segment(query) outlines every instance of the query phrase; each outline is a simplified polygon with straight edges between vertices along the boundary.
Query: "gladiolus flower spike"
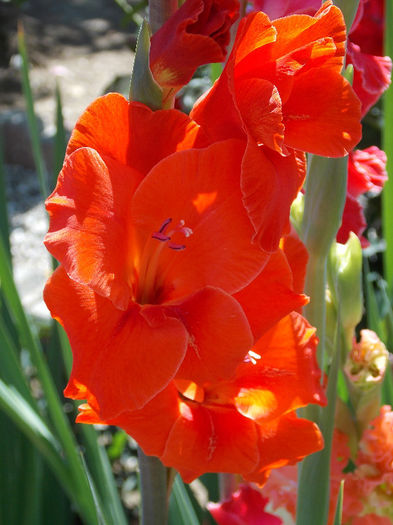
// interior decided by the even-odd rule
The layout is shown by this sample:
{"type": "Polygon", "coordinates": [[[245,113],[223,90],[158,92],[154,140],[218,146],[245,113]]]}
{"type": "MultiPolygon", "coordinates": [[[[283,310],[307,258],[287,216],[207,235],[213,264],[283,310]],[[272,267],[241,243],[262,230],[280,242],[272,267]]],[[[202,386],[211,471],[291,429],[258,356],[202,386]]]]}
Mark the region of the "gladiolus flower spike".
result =
{"type": "Polygon", "coordinates": [[[96,100],[80,118],[72,135],[57,186],[46,202],[51,224],[44,243],[61,264],[47,283],[44,296],[53,317],[60,321],[69,335],[74,358],[71,377],[64,393],[70,398],[87,400],[77,421],[90,423],[103,422],[120,425],[136,439],[147,455],[158,455],[163,463],[178,469],[187,482],[206,472],[235,472],[262,484],[271,468],[298,461],[322,447],[322,436],[314,423],[297,418],[295,410],[310,403],[325,403],[315,357],[316,339],[314,331],[296,311],[308,300],[297,291],[303,272],[292,253],[299,253],[294,239],[270,256],[251,240],[254,231],[242,202],[239,178],[246,144],[235,137],[211,143],[195,121],[175,110],[153,111],[139,103],[126,101],[121,95],[111,94],[96,100]],[[149,142],[152,136],[158,138],[153,152],[149,142]]]}

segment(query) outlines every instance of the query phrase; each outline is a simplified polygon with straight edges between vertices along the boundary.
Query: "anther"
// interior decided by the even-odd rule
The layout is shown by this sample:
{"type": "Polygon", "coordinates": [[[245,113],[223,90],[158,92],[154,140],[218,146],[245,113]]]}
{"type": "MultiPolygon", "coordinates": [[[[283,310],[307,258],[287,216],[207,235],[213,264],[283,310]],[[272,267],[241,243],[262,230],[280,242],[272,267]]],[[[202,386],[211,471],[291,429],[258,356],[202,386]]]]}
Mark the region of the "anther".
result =
{"type": "Polygon", "coordinates": [[[184,245],[172,243],[168,243],[168,248],[179,251],[184,249],[187,247],[184,245]]]}

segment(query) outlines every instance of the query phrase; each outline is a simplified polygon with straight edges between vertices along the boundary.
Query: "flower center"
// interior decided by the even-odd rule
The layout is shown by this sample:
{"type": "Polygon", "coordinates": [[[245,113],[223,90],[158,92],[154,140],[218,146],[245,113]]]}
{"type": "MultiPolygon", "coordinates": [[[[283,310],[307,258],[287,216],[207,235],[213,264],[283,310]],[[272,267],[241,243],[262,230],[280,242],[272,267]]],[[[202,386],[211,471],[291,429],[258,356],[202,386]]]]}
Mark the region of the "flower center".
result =
{"type": "Polygon", "coordinates": [[[146,241],[137,265],[136,272],[138,276],[137,281],[137,289],[135,294],[136,300],[139,304],[159,304],[163,299],[165,278],[167,273],[175,259],[168,264],[168,260],[165,261],[165,267],[162,263],[162,256],[166,247],[175,252],[180,252],[186,248],[185,244],[181,242],[177,242],[180,234],[180,239],[189,237],[193,233],[192,229],[185,226],[185,220],[180,220],[174,227],[172,218],[167,218],[163,222],[158,230],[152,233],[150,238],[146,241]]]}

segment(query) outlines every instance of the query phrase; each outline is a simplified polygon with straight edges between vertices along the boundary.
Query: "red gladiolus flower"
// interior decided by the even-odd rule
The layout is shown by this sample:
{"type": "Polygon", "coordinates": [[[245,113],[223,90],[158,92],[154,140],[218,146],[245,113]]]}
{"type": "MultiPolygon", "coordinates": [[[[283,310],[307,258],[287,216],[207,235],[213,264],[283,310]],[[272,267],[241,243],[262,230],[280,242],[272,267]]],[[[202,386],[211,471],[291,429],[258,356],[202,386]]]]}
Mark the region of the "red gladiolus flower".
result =
{"type": "Polygon", "coordinates": [[[355,233],[360,239],[363,247],[367,247],[369,243],[362,234],[367,225],[364,215],[362,204],[357,199],[360,195],[369,191],[375,194],[379,193],[387,179],[386,162],[386,154],[374,145],[364,150],[355,150],[349,154],[348,165],[348,176],[347,195],[343,213],[342,224],[337,234],[337,242],[344,243],[348,240],[350,231],[355,233]]]}
{"type": "Polygon", "coordinates": [[[352,25],[350,37],[352,42],[360,46],[365,54],[383,56],[385,21],[385,4],[384,0],[360,0],[356,16],[352,25]]]}
{"type": "Polygon", "coordinates": [[[349,154],[348,165],[348,192],[352,197],[356,198],[363,193],[370,191],[376,194],[380,192],[383,188],[384,184],[387,180],[387,175],[386,166],[387,158],[385,152],[374,146],[361,150],[355,150],[349,154]]]}
{"type": "Polygon", "coordinates": [[[150,65],[155,80],[163,87],[172,90],[172,95],[190,81],[197,67],[204,64],[214,62],[223,62],[226,57],[226,49],[230,41],[230,28],[238,17],[239,5],[238,0],[187,0],[151,38],[150,65]]]}
{"type": "Polygon", "coordinates": [[[386,56],[378,56],[366,54],[359,46],[349,41],[347,52],[348,63],[353,65],[354,69],[353,84],[353,89],[361,101],[362,105],[362,116],[364,116],[369,110],[380,98],[384,92],[389,86],[391,81],[392,63],[390,58],[386,56]]]}
{"type": "Polygon", "coordinates": [[[281,519],[269,513],[265,512],[264,508],[268,502],[268,499],[263,497],[259,491],[254,489],[249,485],[242,485],[229,499],[220,503],[208,503],[207,508],[213,516],[218,525],[282,525],[281,519]]]}
{"type": "Polygon", "coordinates": [[[241,21],[233,50],[224,72],[208,94],[199,101],[191,113],[192,117],[201,124],[211,140],[233,137],[246,139],[248,143],[242,166],[242,183],[243,200],[262,247],[267,250],[275,250],[281,236],[289,230],[289,207],[301,187],[304,176],[304,158],[296,150],[307,151],[321,155],[337,157],[347,154],[359,140],[361,135],[359,103],[349,84],[340,74],[345,51],[345,26],[341,11],[327,1],[313,18],[305,15],[278,19],[272,23],[264,13],[252,13],[241,21]],[[272,208],[276,210],[274,221],[270,212],[272,208]]]}
{"type": "MultiPolygon", "coordinates": [[[[356,16],[349,33],[347,51],[347,63],[354,66],[353,88],[362,103],[362,116],[364,116],[379,99],[390,83],[392,64],[390,58],[383,56],[384,21],[384,0],[361,0],[356,16]]],[[[294,14],[304,14],[313,15],[319,9],[319,2],[314,0],[298,0],[289,2],[285,0],[254,0],[254,5],[256,9],[263,11],[272,19],[294,14]]]]}
{"type": "Polygon", "coordinates": [[[74,366],[65,395],[84,397],[88,390],[99,402],[102,418],[112,417],[128,409],[141,408],[180,373],[187,378],[189,369],[195,381],[213,381],[231,376],[252,345],[253,341],[248,321],[240,305],[232,296],[256,278],[267,261],[267,255],[250,242],[252,228],[242,205],[238,177],[244,148],[241,142],[231,140],[215,144],[206,149],[180,151],[156,164],[145,177],[131,165],[123,164],[90,148],[82,147],[68,155],[54,192],[46,201],[50,216],[50,229],[45,241],[49,251],[59,259],[63,268],[54,275],[46,287],[45,298],[52,315],[63,323],[69,335],[74,353],[74,366]]]}
{"type": "MultiPolygon", "coordinates": [[[[249,353],[246,360],[239,366],[233,379],[224,381],[199,383],[176,378],[160,393],[152,399],[141,410],[125,410],[116,417],[103,420],[99,414],[100,408],[98,400],[87,394],[83,387],[74,397],[86,397],[89,403],[82,406],[77,421],[88,423],[104,422],[120,426],[136,439],[146,454],[158,456],[164,464],[176,468],[187,483],[206,472],[229,472],[240,473],[246,480],[264,483],[270,469],[301,460],[306,455],[321,449],[323,445],[321,434],[314,423],[296,417],[295,409],[310,403],[324,404],[325,400],[319,381],[320,376],[315,357],[316,338],[313,330],[299,314],[290,314],[263,335],[249,353]]],[[[58,275],[56,280],[65,278],[58,275]]]]}

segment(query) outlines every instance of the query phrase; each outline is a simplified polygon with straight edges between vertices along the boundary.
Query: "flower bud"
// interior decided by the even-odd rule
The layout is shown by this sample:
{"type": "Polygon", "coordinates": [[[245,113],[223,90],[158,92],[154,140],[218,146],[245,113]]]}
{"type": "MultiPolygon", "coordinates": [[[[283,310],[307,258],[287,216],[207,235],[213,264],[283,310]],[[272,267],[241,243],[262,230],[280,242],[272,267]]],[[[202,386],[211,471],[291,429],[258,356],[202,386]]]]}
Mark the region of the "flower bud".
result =
{"type": "Polygon", "coordinates": [[[380,397],[382,384],[389,359],[389,354],[385,346],[374,332],[370,330],[362,330],[360,342],[354,344],[345,364],[344,369],[349,389],[350,398],[355,411],[360,436],[370,421],[378,414],[380,403],[380,397]]]}
{"type": "Polygon", "coordinates": [[[362,295],[362,251],[360,242],[358,238],[355,234],[351,233],[349,238],[346,244],[333,243],[330,253],[328,279],[333,301],[339,311],[340,319],[347,345],[350,349],[355,327],[361,319],[363,310],[362,295]]]}
{"type": "Polygon", "coordinates": [[[162,108],[162,91],[160,87],[154,79],[149,66],[150,42],[150,28],[148,23],[144,20],[139,31],[135,56],[131,80],[130,93],[130,100],[143,103],[153,110],[157,110],[162,108]]]}

